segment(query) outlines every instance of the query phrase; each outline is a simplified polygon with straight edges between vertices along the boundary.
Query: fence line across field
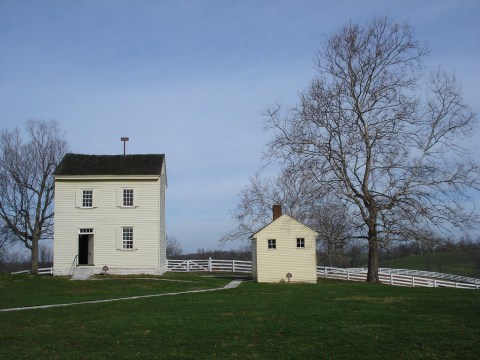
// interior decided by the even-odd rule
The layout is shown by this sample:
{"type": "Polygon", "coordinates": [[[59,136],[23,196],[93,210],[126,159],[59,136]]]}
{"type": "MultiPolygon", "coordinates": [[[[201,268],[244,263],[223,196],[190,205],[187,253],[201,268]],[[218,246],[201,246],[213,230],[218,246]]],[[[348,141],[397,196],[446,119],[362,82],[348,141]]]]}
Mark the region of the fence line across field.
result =
{"type": "MultiPolygon", "coordinates": [[[[399,286],[422,287],[443,287],[467,289],[480,289],[480,279],[462,277],[454,275],[431,272],[419,271],[403,269],[399,269],[379,268],[379,279],[381,283],[399,286]],[[446,278],[457,278],[463,278],[463,281],[457,281],[443,280],[446,278]],[[417,276],[414,275],[416,272],[417,276]]],[[[323,267],[319,266],[317,269],[317,276],[323,278],[356,281],[366,281],[367,273],[367,268],[343,268],[323,267]]]]}
{"type": "MultiPolygon", "coordinates": [[[[449,274],[425,271],[402,269],[379,268],[379,280],[383,283],[397,286],[428,287],[447,287],[469,289],[480,289],[480,279],[473,278],[449,274]]],[[[217,260],[209,258],[208,260],[168,260],[167,271],[176,272],[232,272],[251,273],[251,261],[227,260],[217,260]]],[[[336,279],[355,281],[365,281],[367,274],[367,268],[338,268],[317,266],[317,277],[336,279]]]]}
{"type": "MultiPolygon", "coordinates": [[[[398,286],[423,287],[444,287],[468,289],[480,289],[480,279],[449,274],[417,270],[401,269],[379,268],[379,280],[383,283],[398,286]]],[[[202,260],[167,260],[167,272],[230,272],[251,274],[252,270],[252,265],[251,261],[236,260],[219,260],[210,258],[202,260]]],[[[367,268],[341,268],[317,266],[317,277],[322,278],[356,281],[365,281],[367,274],[367,268]]],[[[43,268],[39,270],[39,274],[53,274],[53,268],[43,268]]],[[[12,273],[13,274],[28,274],[30,270],[25,270],[12,273]]]]}

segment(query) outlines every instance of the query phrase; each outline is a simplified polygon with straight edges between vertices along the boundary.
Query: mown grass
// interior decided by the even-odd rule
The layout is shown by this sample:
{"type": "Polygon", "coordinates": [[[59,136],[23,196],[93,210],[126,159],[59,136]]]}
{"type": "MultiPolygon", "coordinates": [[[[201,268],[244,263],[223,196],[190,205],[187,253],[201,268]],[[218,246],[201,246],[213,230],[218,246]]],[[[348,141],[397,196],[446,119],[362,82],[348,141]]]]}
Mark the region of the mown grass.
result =
{"type": "MultiPolygon", "coordinates": [[[[81,305],[65,308],[30,310],[0,314],[0,358],[79,359],[157,358],[162,359],[373,359],[478,359],[478,340],[480,336],[480,291],[469,290],[428,288],[406,288],[327,280],[320,280],[318,284],[260,284],[248,282],[235,289],[110,303],[81,305]]],[[[229,279],[204,278],[198,275],[190,275],[189,279],[219,285],[229,279]]],[[[124,284],[125,293],[136,291],[134,282],[124,284]]],[[[42,278],[39,283],[58,282],[57,278],[42,278]]],[[[170,283],[157,281],[158,291],[170,283]]],[[[170,274],[170,278],[186,279],[180,274],[170,274]]],[[[82,282],[71,282],[73,287],[83,288],[82,282]]],[[[97,284],[109,286],[106,281],[97,284]]]]}
{"type": "Polygon", "coordinates": [[[480,278],[480,251],[458,251],[454,252],[433,253],[426,255],[417,255],[380,262],[380,267],[398,268],[418,270],[432,271],[471,277],[480,278]]]}
{"type": "Polygon", "coordinates": [[[0,308],[35,306],[49,304],[57,304],[124,297],[162,293],[186,291],[222,287],[230,281],[220,276],[215,277],[207,276],[200,277],[194,274],[176,274],[168,273],[161,277],[143,277],[139,278],[129,277],[97,276],[94,280],[86,281],[73,281],[66,277],[59,277],[24,275],[6,275],[0,276],[0,308]]]}

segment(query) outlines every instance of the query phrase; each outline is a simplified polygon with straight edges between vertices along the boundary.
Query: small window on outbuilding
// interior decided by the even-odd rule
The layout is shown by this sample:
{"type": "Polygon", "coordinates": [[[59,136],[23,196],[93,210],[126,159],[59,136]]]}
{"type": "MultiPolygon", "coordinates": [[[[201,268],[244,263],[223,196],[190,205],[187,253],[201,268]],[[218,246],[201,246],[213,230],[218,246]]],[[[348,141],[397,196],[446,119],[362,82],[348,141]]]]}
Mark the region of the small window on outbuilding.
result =
{"type": "Polygon", "coordinates": [[[268,249],[276,249],[276,239],[269,239],[268,242],[268,249]]]}
{"type": "Polygon", "coordinates": [[[296,247],[299,248],[305,248],[305,239],[303,238],[297,238],[296,241],[296,247]]]}

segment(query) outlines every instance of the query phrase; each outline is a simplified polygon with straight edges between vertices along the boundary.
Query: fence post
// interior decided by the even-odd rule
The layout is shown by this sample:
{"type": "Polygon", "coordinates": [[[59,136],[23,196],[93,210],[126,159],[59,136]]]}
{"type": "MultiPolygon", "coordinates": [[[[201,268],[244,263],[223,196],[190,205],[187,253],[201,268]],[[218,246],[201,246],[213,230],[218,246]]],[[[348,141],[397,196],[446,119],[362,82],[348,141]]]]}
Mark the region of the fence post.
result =
{"type": "Polygon", "coordinates": [[[412,287],[415,287],[415,278],[416,277],[412,276],[412,287]]]}
{"type": "Polygon", "coordinates": [[[211,272],[212,272],[212,259],[213,258],[209,257],[208,262],[208,271],[211,272]]]}
{"type": "Polygon", "coordinates": [[[187,260],[187,272],[191,271],[190,270],[190,260],[187,260]]]}
{"type": "Polygon", "coordinates": [[[434,286],[436,289],[437,285],[437,280],[434,280],[434,286]]]}
{"type": "Polygon", "coordinates": [[[326,266],[324,269],[325,274],[325,278],[328,278],[328,274],[326,266]]]}
{"type": "Polygon", "coordinates": [[[347,268],[347,280],[350,280],[350,268],[347,268]]]}
{"type": "Polygon", "coordinates": [[[393,275],[394,274],[390,273],[390,285],[393,285],[393,275]]]}
{"type": "Polygon", "coordinates": [[[235,260],[232,260],[232,272],[235,272],[235,260]]]}

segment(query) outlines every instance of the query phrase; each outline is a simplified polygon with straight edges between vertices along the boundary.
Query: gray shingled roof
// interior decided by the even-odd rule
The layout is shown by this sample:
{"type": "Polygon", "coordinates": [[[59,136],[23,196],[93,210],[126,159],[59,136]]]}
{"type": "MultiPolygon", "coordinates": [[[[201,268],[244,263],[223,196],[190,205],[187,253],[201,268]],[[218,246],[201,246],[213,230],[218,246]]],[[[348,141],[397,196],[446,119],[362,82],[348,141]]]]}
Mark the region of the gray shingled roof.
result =
{"type": "Polygon", "coordinates": [[[165,154],[155,154],[119,155],[91,155],[67,153],[57,167],[53,175],[160,175],[165,158],[165,154]]]}

